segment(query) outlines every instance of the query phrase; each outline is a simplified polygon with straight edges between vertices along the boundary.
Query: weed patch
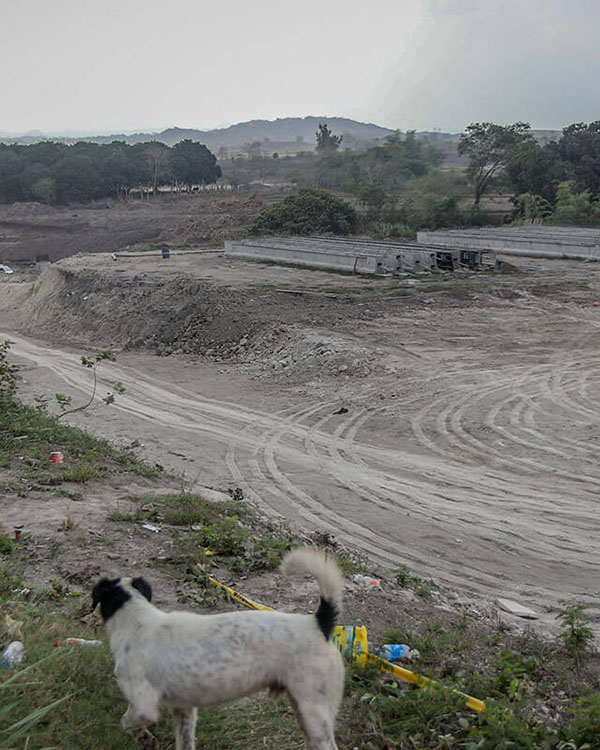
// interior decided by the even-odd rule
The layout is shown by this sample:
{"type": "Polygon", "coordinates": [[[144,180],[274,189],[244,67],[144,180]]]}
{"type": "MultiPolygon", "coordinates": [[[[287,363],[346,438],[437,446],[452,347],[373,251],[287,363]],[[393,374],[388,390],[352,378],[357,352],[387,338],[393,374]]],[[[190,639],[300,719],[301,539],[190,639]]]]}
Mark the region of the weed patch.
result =
{"type": "Polygon", "coordinates": [[[5,399],[0,410],[0,452],[17,471],[20,477],[31,482],[36,481],[51,486],[67,481],[85,483],[94,477],[116,472],[132,472],[151,479],[161,474],[160,467],[147,465],[132,453],[115,447],[107,441],[90,436],[80,429],[59,423],[56,419],[34,408],[22,404],[12,399],[5,399]],[[49,465],[49,453],[59,449],[66,457],[65,464],[49,465]]]}

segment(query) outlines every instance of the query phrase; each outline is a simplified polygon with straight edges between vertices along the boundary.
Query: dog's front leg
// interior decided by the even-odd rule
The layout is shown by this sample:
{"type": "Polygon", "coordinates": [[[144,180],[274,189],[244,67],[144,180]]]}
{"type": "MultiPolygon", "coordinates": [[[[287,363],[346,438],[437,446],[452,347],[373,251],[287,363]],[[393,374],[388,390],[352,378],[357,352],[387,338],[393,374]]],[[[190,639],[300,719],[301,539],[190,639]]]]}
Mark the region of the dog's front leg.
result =
{"type": "Polygon", "coordinates": [[[140,705],[130,704],[121,718],[121,725],[123,729],[128,732],[142,728],[157,721],[158,717],[158,706],[150,704],[147,702],[140,705]]]}
{"type": "Polygon", "coordinates": [[[130,734],[132,738],[142,750],[159,750],[159,745],[158,740],[145,728],[133,730],[130,734]]]}
{"type": "Polygon", "coordinates": [[[146,680],[136,674],[129,674],[125,675],[121,672],[117,675],[120,688],[129,703],[128,707],[121,719],[121,726],[127,732],[144,727],[157,721],[159,716],[159,697],[153,686],[146,680]]]}
{"type": "Polygon", "coordinates": [[[173,709],[173,715],[175,726],[175,737],[176,741],[175,750],[195,750],[196,746],[196,731],[197,709],[193,708],[191,709],[173,709]]]}

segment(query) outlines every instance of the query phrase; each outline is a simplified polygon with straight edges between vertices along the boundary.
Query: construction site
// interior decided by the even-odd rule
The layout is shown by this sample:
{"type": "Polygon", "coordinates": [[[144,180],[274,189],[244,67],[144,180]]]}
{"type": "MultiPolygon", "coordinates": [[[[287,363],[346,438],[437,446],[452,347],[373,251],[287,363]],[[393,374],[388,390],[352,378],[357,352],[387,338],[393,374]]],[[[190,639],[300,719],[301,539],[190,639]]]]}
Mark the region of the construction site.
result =
{"type": "MultiPolygon", "coordinates": [[[[436,233],[416,244],[321,238],[243,240],[219,249],[173,248],[168,260],[156,251],[81,254],[53,263],[42,273],[22,270],[0,280],[1,333],[15,342],[14,351],[24,367],[25,395],[66,390],[73,397],[86,388],[88,374],[77,366],[78,353],[90,347],[116,346],[122,352],[104,377],[127,383],[127,394],[112,407],[72,419],[114,440],[142,442],[141,454],[210,489],[240,486],[265,514],[331,533],[388,569],[403,563],[462,596],[488,602],[503,594],[537,609],[542,620],[577,581],[577,592],[596,615],[598,555],[592,531],[599,474],[595,454],[598,432],[597,328],[600,281],[597,264],[567,259],[576,236],[591,259],[595,234],[551,231],[553,238],[565,235],[558,259],[536,257],[537,247],[509,257],[512,274],[498,273],[496,261],[506,254],[490,249],[495,232],[436,233]]],[[[547,246],[539,228],[523,228],[511,235],[509,251],[534,233],[547,246]]]]}
{"type": "MultiPolygon", "coordinates": [[[[344,615],[335,636],[341,648],[395,676],[404,686],[444,686],[471,711],[485,716],[492,689],[470,679],[468,670],[485,675],[491,661],[504,670],[506,649],[557,637],[565,600],[586,608],[593,638],[600,632],[597,584],[600,561],[596,540],[600,383],[597,348],[600,280],[595,233],[528,227],[431,234],[412,243],[324,237],[228,239],[224,247],[201,243],[209,218],[186,219],[179,206],[173,223],[145,224],[149,208],[100,209],[74,217],[37,207],[6,228],[0,257],[14,272],[0,274],[0,341],[9,341],[9,360],[19,365],[18,397],[43,413],[70,409],[63,422],[110,442],[146,468],[141,475],[128,473],[109,459],[90,460],[90,451],[60,437],[45,448],[62,463],[50,464],[38,447],[50,427],[37,428],[30,449],[25,426],[16,429],[13,452],[0,471],[3,533],[19,537],[18,560],[26,591],[72,609],[100,575],[133,571],[150,581],[160,607],[216,611],[242,606],[314,612],[314,584],[306,580],[291,584],[275,571],[280,551],[298,543],[326,547],[344,566],[344,615]],[[416,664],[382,662],[376,646],[392,625],[416,664]],[[147,242],[109,248],[105,244],[134,232],[139,221],[152,234],[147,242]],[[22,258],[28,252],[42,253],[44,224],[55,226],[45,264],[22,258]],[[87,253],[64,254],[77,243],[71,220],[84,229],[87,253]],[[171,512],[183,502],[211,515],[177,517],[171,512]],[[463,639],[442,657],[440,635],[463,639]],[[82,355],[101,358],[92,370],[82,364],[82,355]]],[[[534,715],[555,727],[563,723],[571,702],[565,687],[576,673],[555,664],[547,691],[530,701],[534,715]]],[[[103,629],[80,612],[50,629],[56,638],[102,639],[103,629]]],[[[349,696],[340,714],[340,748],[356,748],[365,740],[364,722],[355,726],[356,705],[349,696]]],[[[47,635],[28,625],[26,648],[48,649],[47,635]]],[[[598,661],[589,655],[576,680],[589,685],[598,661]]],[[[291,711],[277,708],[276,726],[291,722],[290,737],[299,731],[291,711]]],[[[260,716],[269,716],[267,702],[257,698],[260,716]]],[[[9,610],[16,620],[29,603],[9,610]]]]}

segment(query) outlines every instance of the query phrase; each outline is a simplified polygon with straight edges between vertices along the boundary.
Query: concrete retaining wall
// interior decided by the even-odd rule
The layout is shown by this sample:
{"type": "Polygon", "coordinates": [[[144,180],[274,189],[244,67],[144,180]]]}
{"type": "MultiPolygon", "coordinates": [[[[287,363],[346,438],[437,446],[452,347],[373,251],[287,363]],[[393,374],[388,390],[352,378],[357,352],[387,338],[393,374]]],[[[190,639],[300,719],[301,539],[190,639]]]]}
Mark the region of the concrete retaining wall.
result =
{"type": "Polygon", "coordinates": [[[462,266],[479,267],[481,263],[481,253],[476,250],[460,251],[441,246],[429,247],[407,242],[398,243],[347,238],[295,237],[274,238],[269,236],[260,238],[225,242],[225,255],[251,260],[277,262],[352,273],[371,274],[392,274],[408,272],[433,271],[438,269],[455,270],[462,266]]]}
{"type": "Polygon", "coordinates": [[[386,272],[379,267],[379,256],[373,254],[359,253],[346,253],[334,250],[324,251],[318,248],[300,248],[288,246],[278,246],[251,241],[225,241],[225,255],[238,257],[251,260],[270,261],[335,270],[351,273],[375,274],[386,272]]]}
{"type": "Polygon", "coordinates": [[[517,227],[483,228],[463,230],[441,230],[433,232],[418,232],[417,241],[428,246],[434,244],[450,247],[470,248],[533,257],[588,259],[600,259],[600,230],[574,227],[523,226],[517,227]]]}

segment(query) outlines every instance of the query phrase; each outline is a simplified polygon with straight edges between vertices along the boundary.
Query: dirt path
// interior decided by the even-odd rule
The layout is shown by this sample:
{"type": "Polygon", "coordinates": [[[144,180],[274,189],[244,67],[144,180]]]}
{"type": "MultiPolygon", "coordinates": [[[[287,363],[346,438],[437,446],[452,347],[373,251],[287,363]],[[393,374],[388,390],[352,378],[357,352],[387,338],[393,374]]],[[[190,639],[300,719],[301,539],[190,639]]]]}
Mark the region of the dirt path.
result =
{"type": "MultiPolygon", "coordinates": [[[[128,388],[114,406],[84,413],[78,422],[94,432],[125,441],[142,440],[145,456],[179,472],[187,483],[224,489],[238,485],[269,514],[281,514],[306,526],[326,529],[389,568],[402,563],[456,591],[487,599],[507,595],[542,610],[556,607],[558,600],[574,598],[588,605],[596,618],[600,551],[597,541],[597,505],[600,483],[598,460],[600,384],[597,349],[599,318],[572,301],[523,298],[519,301],[450,311],[427,308],[407,316],[389,316],[358,331],[344,331],[395,364],[394,374],[360,380],[319,381],[315,387],[290,388],[250,378],[239,368],[129,352],[102,371],[102,386],[120,379],[128,388]]],[[[89,373],[78,364],[78,355],[11,334],[14,352],[25,365],[26,392],[89,392],[89,373]]]]}

